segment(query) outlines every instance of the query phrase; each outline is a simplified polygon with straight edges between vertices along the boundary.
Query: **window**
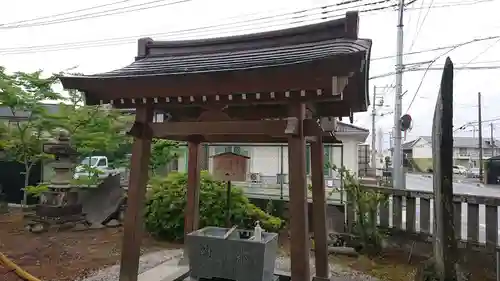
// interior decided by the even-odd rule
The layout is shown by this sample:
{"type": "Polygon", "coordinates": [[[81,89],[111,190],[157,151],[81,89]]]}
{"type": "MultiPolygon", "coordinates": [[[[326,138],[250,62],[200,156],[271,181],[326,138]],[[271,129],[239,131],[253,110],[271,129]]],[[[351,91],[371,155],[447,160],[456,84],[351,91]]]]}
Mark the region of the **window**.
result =
{"type": "MultiPolygon", "coordinates": [[[[329,176],[330,174],[331,168],[327,165],[330,164],[331,159],[330,154],[331,156],[331,146],[324,145],[324,163],[325,165],[323,169],[323,172],[325,176],[329,176]]],[[[306,147],[306,174],[310,175],[311,171],[311,152],[310,147],[308,144],[306,147]]]]}
{"type": "Polygon", "coordinates": [[[11,128],[15,128],[19,123],[19,121],[11,120],[9,120],[8,123],[8,127],[11,128]]]}
{"type": "Polygon", "coordinates": [[[310,146],[308,145],[306,145],[306,174],[309,175],[310,175],[311,169],[311,153],[310,146]]]}
{"type": "Polygon", "coordinates": [[[467,155],[467,148],[459,148],[459,155],[467,155]]]}
{"type": "Polygon", "coordinates": [[[95,166],[97,159],[98,158],[90,157],[85,157],[81,162],[80,164],[83,165],[95,166]]]}
{"type": "Polygon", "coordinates": [[[103,158],[102,158],[98,161],[97,166],[100,167],[106,167],[106,160],[103,158]]]}
{"type": "Polygon", "coordinates": [[[215,150],[215,154],[218,154],[226,152],[225,148],[227,147],[221,146],[217,146],[213,149],[215,150]]]}
{"type": "Polygon", "coordinates": [[[248,150],[239,146],[216,146],[215,149],[215,154],[225,153],[226,152],[230,152],[241,155],[247,156],[249,155],[248,150]]]}
{"type": "Polygon", "coordinates": [[[329,176],[331,171],[330,164],[329,166],[331,159],[331,155],[330,157],[332,147],[330,146],[326,146],[325,144],[324,149],[324,168],[323,172],[325,176],[329,176]]]}

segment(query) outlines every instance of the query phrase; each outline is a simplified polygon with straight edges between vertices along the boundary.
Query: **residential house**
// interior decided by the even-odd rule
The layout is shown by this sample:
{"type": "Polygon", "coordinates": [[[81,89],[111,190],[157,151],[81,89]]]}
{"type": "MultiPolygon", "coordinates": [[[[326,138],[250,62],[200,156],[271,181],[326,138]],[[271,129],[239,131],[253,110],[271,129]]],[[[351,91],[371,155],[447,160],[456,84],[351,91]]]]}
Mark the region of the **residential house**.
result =
{"type": "MultiPolygon", "coordinates": [[[[236,144],[212,144],[205,148],[203,163],[204,163],[204,169],[212,170],[212,163],[211,156],[224,152],[232,152],[250,157],[248,165],[248,181],[270,184],[278,184],[283,176],[285,182],[287,182],[288,174],[288,149],[286,144],[236,144]]],[[[369,133],[369,130],[350,124],[338,122],[335,132],[335,136],[343,143],[335,144],[325,144],[324,152],[325,154],[325,162],[333,164],[339,167],[343,166],[357,174],[360,168],[358,153],[359,147],[366,139],[369,133]]],[[[180,171],[187,171],[187,150],[185,155],[181,155],[178,166],[180,171]]],[[[329,179],[336,178],[338,175],[330,169],[324,168],[325,179],[329,179]]],[[[310,158],[306,163],[306,172],[310,176],[311,168],[310,158]]],[[[309,156],[310,151],[307,146],[306,151],[309,156]]],[[[364,159],[362,163],[367,162],[364,159]]]]}
{"type": "MultiPolygon", "coordinates": [[[[423,171],[427,171],[432,168],[432,138],[429,136],[420,136],[414,140],[403,144],[403,151],[407,159],[415,165],[417,170],[423,171]]],[[[479,159],[479,139],[471,137],[454,137],[454,143],[453,156],[455,165],[461,165],[467,167],[478,167],[480,162],[479,159]]],[[[500,155],[500,140],[493,140],[489,138],[483,138],[482,149],[483,147],[483,160],[487,159],[493,156],[500,155]]]]}

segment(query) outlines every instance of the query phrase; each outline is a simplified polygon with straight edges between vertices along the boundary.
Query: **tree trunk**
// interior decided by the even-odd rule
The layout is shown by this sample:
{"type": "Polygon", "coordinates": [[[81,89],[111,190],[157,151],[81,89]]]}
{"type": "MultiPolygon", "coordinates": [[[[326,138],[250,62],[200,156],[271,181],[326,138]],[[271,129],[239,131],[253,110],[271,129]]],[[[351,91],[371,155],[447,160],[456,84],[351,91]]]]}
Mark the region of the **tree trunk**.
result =
{"type": "Polygon", "coordinates": [[[23,192],[22,207],[27,207],[27,199],[28,195],[26,191],[26,187],[29,186],[29,179],[32,166],[32,164],[25,163],[25,175],[23,192]]]}

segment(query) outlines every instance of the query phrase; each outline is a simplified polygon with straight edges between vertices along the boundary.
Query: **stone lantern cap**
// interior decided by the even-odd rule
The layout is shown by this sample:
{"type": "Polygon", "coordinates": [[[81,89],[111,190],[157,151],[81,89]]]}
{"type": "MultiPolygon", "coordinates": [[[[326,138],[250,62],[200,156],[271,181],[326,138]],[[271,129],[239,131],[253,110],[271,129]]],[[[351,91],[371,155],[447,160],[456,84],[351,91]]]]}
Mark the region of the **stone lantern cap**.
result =
{"type": "Polygon", "coordinates": [[[64,130],[60,130],[59,134],[57,138],[54,142],[45,143],[43,146],[43,152],[48,154],[52,154],[56,156],[63,157],[69,157],[78,155],[77,151],[71,145],[70,140],[70,136],[68,132],[64,130]]]}

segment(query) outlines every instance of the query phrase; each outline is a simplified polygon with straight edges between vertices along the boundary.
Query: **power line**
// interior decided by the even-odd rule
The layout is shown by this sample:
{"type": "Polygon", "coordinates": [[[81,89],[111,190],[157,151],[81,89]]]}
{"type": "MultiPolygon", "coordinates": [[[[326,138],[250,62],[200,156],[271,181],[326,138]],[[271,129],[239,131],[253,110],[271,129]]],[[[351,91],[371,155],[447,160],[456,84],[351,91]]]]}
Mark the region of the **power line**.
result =
{"type": "Polygon", "coordinates": [[[498,39],[489,45],[484,49],[480,52],[468,62],[467,62],[466,66],[467,66],[472,63],[478,58],[487,52],[498,43],[500,42],[500,38],[498,39]]]}
{"type": "Polygon", "coordinates": [[[430,62],[421,79],[417,88],[406,111],[407,114],[415,100],[421,87],[426,76],[426,75],[433,64],[433,63],[437,61],[438,59],[454,50],[456,48],[454,48],[445,52],[438,56],[431,62],[430,62]]]}
{"type": "MultiPolygon", "coordinates": [[[[491,66],[468,66],[461,67],[459,66],[453,68],[456,70],[496,70],[500,69],[500,65],[493,65],[491,66]]],[[[404,70],[404,72],[428,71],[441,71],[443,70],[443,66],[434,66],[436,67],[425,68],[421,68],[417,67],[409,69],[404,70]]],[[[373,76],[369,78],[370,80],[375,79],[383,78],[385,77],[392,76],[396,73],[394,72],[388,72],[390,73],[380,74],[382,75],[373,76]]]]}
{"type": "MultiPolygon", "coordinates": [[[[461,126],[455,129],[453,132],[461,131],[470,126],[477,126],[479,123],[479,121],[470,121],[465,123],[461,126]]],[[[500,121],[500,117],[493,117],[493,118],[486,120],[481,120],[481,123],[492,122],[500,121]]]]}
{"type": "MultiPolygon", "coordinates": [[[[459,43],[440,47],[425,49],[419,51],[407,52],[403,54],[406,55],[410,55],[423,53],[436,51],[448,49],[451,49],[472,43],[489,40],[496,39],[500,38],[500,36],[489,36],[487,37],[477,38],[459,43]]],[[[391,56],[386,56],[374,58],[371,59],[371,61],[386,59],[392,58],[396,57],[393,55],[389,55],[391,56]]]]}
{"type": "MultiPolygon", "coordinates": [[[[118,37],[103,39],[61,43],[55,44],[39,45],[4,48],[0,48],[0,55],[7,55],[26,54],[38,52],[45,52],[71,50],[87,48],[113,46],[127,44],[136,42],[137,38],[147,37],[166,36],[180,34],[189,35],[203,30],[214,31],[235,27],[254,26],[261,23],[258,21],[289,15],[293,15],[304,12],[309,10],[300,10],[295,12],[278,15],[275,15],[240,21],[211,25],[203,27],[185,29],[162,33],[153,33],[122,37],[118,37]]],[[[471,43],[500,38],[500,36],[490,36],[488,37],[478,38],[459,43],[433,48],[424,49],[417,51],[407,52],[403,54],[406,56],[454,48],[457,46],[462,46],[471,43]]],[[[389,55],[370,59],[372,61],[395,58],[395,55],[389,55]]],[[[389,75],[384,74],[380,76],[371,77],[371,79],[381,78],[389,75]]],[[[238,18],[245,17],[245,15],[237,16],[238,18]]],[[[225,19],[228,20],[237,17],[231,17],[225,19]]],[[[258,14],[254,13],[252,14],[247,14],[247,16],[258,14]]]]}
{"type": "MultiPolygon", "coordinates": [[[[202,27],[179,30],[165,33],[147,34],[133,36],[109,38],[107,39],[73,42],[33,46],[26,46],[15,48],[6,48],[0,49],[0,54],[5,55],[23,54],[37,52],[45,52],[96,47],[113,46],[136,42],[137,38],[145,37],[173,35],[181,35],[180,37],[191,36],[202,31],[211,32],[220,37],[222,32],[232,32],[253,31],[257,28],[272,28],[277,29],[282,26],[288,27],[291,25],[303,25],[312,22],[324,21],[333,18],[342,16],[343,14],[330,15],[334,12],[351,9],[352,7],[337,8],[329,11],[327,8],[345,4],[346,2],[336,4],[324,6],[318,8],[306,9],[275,15],[237,21],[228,23],[211,25],[202,27]],[[265,23],[269,23],[273,24],[264,27],[258,26],[265,23]],[[235,28],[239,28],[239,30],[234,30],[235,28]]],[[[392,8],[393,5],[362,10],[359,12],[372,12],[392,8]]],[[[388,2],[391,0],[382,0],[379,1],[361,4],[354,7],[371,6],[388,2]]],[[[349,3],[357,2],[361,0],[352,0],[349,3]]],[[[204,36],[208,35],[205,32],[204,36]]]]}
{"type": "MultiPolygon", "coordinates": [[[[3,27],[4,29],[9,28],[16,28],[31,27],[49,25],[81,20],[113,15],[121,14],[131,12],[138,11],[155,8],[186,2],[193,1],[191,0],[181,0],[173,2],[165,3],[160,3],[168,0],[154,0],[144,3],[136,4],[118,8],[115,8],[103,11],[81,15],[69,17],[47,21],[38,22],[29,24],[10,26],[3,27]],[[148,6],[146,5],[157,4],[152,6],[148,6]]],[[[363,0],[345,0],[339,3],[328,5],[322,5],[323,8],[334,6],[338,6],[350,4],[365,1],[363,0]]],[[[377,1],[381,3],[390,2],[390,0],[383,1],[377,1]]]]}
{"type": "MultiPolygon", "coordinates": [[[[418,87],[410,103],[406,112],[408,112],[416,98],[426,76],[426,75],[434,63],[440,58],[454,50],[460,46],[456,47],[451,49],[441,55],[437,57],[431,62],[429,64],[422,77],[418,87]]],[[[486,67],[473,67],[469,68],[468,65],[485,53],[500,41],[500,38],[488,46],[484,50],[479,53],[464,66],[455,68],[455,69],[459,70],[466,69],[486,69],[486,67]]],[[[490,67],[489,69],[495,69],[490,67]]]]}
{"type": "Polygon", "coordinates": [[[413,47],[417,40],[420,33],[431,10],[431,8],[434,2],[434,0],[431,0],[429,7],[428,7],[424,16],[421,23],[420,24],[417,28],[415,36],[412,42],[412,44],[410,47],[410,51],[412,47],[413,47]]]}
{"type": "Polygon", "coordinates": [[[50,25],[70,22],[102,17],[105,16],[115,15],[144,10],[178,4],[193,1],[191,0],[179,0],[171,2],[163,3],[167,0],[154,0],[144,3],[131,5],[124,7],[115,8],[97,12],[74,16],[64,18],[39,22],[23,24],[20,24],[12,26],[0,26],[0,29],[14,29],[30,27],[34,27],[50,25]],[[146,6],[156,3],[161,3],[151,6],[146,6]]]}
{"type": "Polygon", "coordinates": [[[406,9],[408,10],[421,10],[430,8],[433,9],[444,8],[448,8],[464,6],[469,6],[483,3],[492,2],[494,1],[492,0],[480,0],[476,1],[472,1],[468,2],[464,1],[447,3],[443,3],[440,5],[432,5],[432,7],[428,6],[424,7],[422,6],[418,8],[413,7],[411,8],[406,9]]]}
{"type": "Polygon", "coordinates": [[[0,27],[15,25],[21,24],[22,23],[34,21],[56,17],[72,14],[87,11],[101,8],[110,6],[127,2],[131,1],[129,0],[123,0],[110,3],[80,9],[56,14],[29,19],[11,22],[5,23],[0,24],[0,27]]]}
{"type": "MultiPolygon", "coordinates": [[[[428,51],[432,50],[433,51],[446,49],[450,49],[454,50],[459,47],[478,42],[483,41],[485,41],[495,39],[500,39],[500,36],[490,36],[488,37],[478,38],[466,41],[458,44],[446,46],[444,47],[440,47],[428,50],[428,51]]],[[[390,72],[388,73],[372,76],[368,79],[375,79],[382,78],[394,75],[396,73],[394,72],[390,72]]],[[[418,71],[423,70],[416,67],[415,67],[408,69],[402,70],[406,72],[411,71],[418,71]]],[[[424,63],[432,63],[432,59],[431,61],[425,62],[424,63]]],[[[388,57],[382,57],[378,59],[383,59],[388,57]]],[[[474,69],[474,67],[469,67],[469,69],[474,69]]],[[[429,68],[430,71],[433,68],[429,68]]],[[[416,63],[414,64],[418,64],[420,63],[416,63]]]]}
{"type": "MultiPolygon", "coordinates": [[[[423,9],[419,9],[417,21],[416,26],[416,30],[415,34],[418,34],[418,29],[420,25],[420,22],[422,14],[423,9]]],[[[415,35],[413,38],[409,48],[408,51],[411,51],[416,41],[417,36],[415,35]]],[[[422,0],[420,7],[422,8],[424,3],[424,0],[422,0]]],[[[410,14],[411,16],[411,13],[410,14]]]]}

